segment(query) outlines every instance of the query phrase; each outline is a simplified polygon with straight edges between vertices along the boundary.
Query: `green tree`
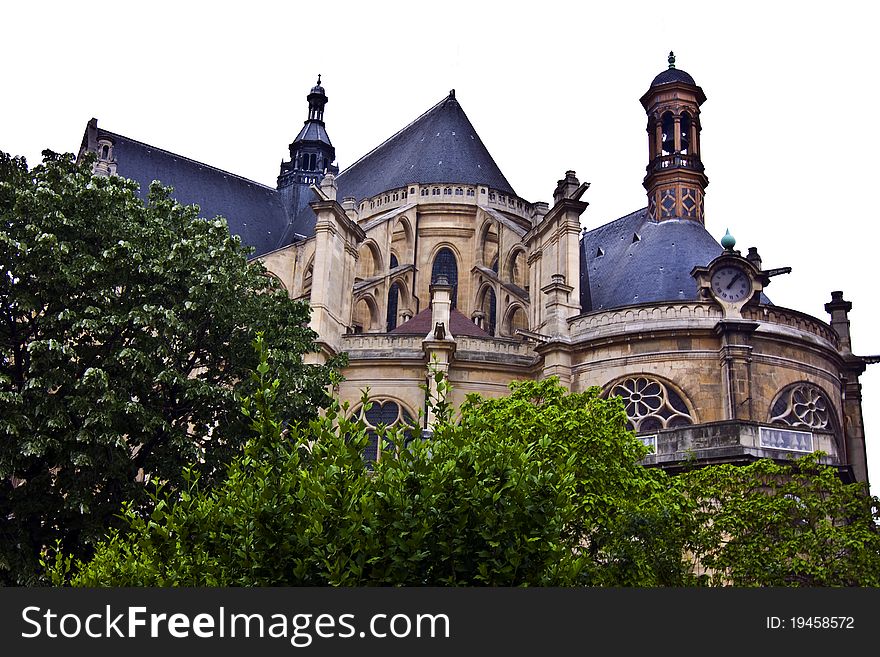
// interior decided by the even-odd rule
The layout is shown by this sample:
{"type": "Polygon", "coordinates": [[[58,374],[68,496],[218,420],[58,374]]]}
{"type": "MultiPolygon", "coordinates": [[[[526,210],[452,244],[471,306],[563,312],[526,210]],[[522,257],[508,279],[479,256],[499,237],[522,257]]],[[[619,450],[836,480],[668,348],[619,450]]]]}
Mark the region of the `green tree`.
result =
{"type": "MultiPolygon", "coordinates": [[[[157,488],[155,510],[149,519],[127,509],[128,531],[113,531],[91,561],[73,564],[75,586],[377,585],[638,585],[680,584],[690,577],[682,558],[681,526],[666,495],[665,475],[637,465],[646,450],[627,430],[620,400],[601,400],[597,390],[568,395],[555,380],[511,384],[511,395],[498,399],[469,398],[457,423],[443,418],[430,440],[408,440],[415,428],[382,431],[386,457],[371,470],[362,458],[368,431],[342,407],[333,404],[325,416],[283,428],[274,411],[278,384],[263,361],[256,377],[257,391],[244,405],[256,434],[241,457],[234,460],[222,485],[204,490],[198,477],[188,473],[189,489],[175,502],[157,488]]],[[[56,583],[64,582],[70,562],[59,556],[53,572],[56,583]]]]}
{"type": "Polygon", "coordinates": [[[865,484],[844,484],[835,468],[820,463],[818,454],[810,454],[787,464],[779,464],[765,458],[747,466],[724,465],[693,470],[675,477],[675,485],[693,505],[694,529],[691,546],[695,568],[704,572],[703,582],[712,585],[757,586],[880,586],[880,500],[867,494],[865,484]]]}
{"type": "Polygon", "coordinates": [[[0,154],[0,583],[35,584],[40,549],[59,540],[64,552],[83,558],[118,520],[121,504],[129,500],[132,513],[150,508],[144,479],[162,480],[172,489],[182,484],[183,467],[189,463],[204,487],[218,474],[250,433],[236,399],[257,363],[251,344],[256,331],[263,331],[272,344],[272,362],[279,384],[275,403],[281,418],[310,417],[325,400],[332,368],[303,365],[302,355],[314,347],[305,304],[292,301],[258,262],[247,263],[248,251],[229,233],[224,219],[199,220],[197,207],[178,204],[167,190],[154,182],[146,203],[138,197],[136,183],[117,176],[91,176],[90,159],[77,165],[72,156],[45,152],[43,163],[30,170],[22,159],[0,154]]]}

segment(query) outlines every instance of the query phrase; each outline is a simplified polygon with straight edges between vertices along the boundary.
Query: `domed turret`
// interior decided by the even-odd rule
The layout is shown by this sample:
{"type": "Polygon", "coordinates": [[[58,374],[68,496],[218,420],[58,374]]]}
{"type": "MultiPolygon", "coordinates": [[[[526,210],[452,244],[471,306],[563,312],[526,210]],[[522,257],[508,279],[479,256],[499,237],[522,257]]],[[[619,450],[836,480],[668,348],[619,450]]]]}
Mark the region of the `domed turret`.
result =
{"type": "Polygon", "coordinates": [[[691,75],[675,67],[675,55],[670,51],[668,59],[668,68],[654,78],[649,89],[640,100],[648,115],[649,159],[643,184],[648,194],[648,210],[651,221],[672,219],[692,219],[704,223],[704,195],[708,182],[700,156],[700,105],[707,99],[691,75]]]}

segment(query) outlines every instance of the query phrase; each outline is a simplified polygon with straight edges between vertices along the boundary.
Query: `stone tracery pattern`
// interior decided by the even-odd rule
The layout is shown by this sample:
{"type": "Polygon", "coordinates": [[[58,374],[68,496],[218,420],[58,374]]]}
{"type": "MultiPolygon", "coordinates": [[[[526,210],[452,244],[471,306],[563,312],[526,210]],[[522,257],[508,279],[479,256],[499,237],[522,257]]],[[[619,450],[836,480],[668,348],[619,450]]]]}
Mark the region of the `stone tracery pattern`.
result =
{"type": "Polygon", "coordinates": [[[834,430],[833,407],[825,394],[818,386],[807,383],[800,383],[783,390],[772,406],[770,413],[770,423],[783,424],[790,426],[819,430],[834,430]]]}
{"type": "Polygon", "coordinates": [[[658,379],[640,376],[623,379],[612,386],[609,395],[623,398],[628,419],[627,427],[638,432],[692,425],[693,419],[682,397],[674,390],[658,379]]]}
{"type": "MultiPolygon", "coordinates": [[[[361,406],[353,413],[353,417],[360,417],[368,429],[369,442],[364,451],[364,458],[369,462],[379,461],[382,452],[396,448],[394,444],[386,438],[381,446],[379,442],[378,427],[390,427],[399,425],[412,426],[413,418],[406,409],[396,402],[391,400],[371,400],[370,408],[365,412],[361,406]]],[[[405,434],[405,443],[407,444],[413,439],[408,430],[405,434]]]]}

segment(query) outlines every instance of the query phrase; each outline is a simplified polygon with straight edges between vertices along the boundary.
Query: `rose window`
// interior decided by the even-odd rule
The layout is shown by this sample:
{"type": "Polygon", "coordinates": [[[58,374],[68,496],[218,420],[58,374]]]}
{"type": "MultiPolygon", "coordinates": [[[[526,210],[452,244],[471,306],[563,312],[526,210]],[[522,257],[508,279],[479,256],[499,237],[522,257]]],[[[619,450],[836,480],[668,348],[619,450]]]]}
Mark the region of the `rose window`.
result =
{"type": "Polygon", "coordinates": [[[784,391],[772,406],[770,422],[821,430],[833,430],[833,418],[832,407],[825,394],[817,386],[810,384],[798,384],[784,391]]]}
{"type": "Polygon", "coordinates": [[[619,396],[623,399],[628,419],[627,428],[640,432],[691,425],[693,420],[686,404],[680,395],[659,380],[645,377],[631,377],[614,384],[609,394],[613,396],[619,396]]]}

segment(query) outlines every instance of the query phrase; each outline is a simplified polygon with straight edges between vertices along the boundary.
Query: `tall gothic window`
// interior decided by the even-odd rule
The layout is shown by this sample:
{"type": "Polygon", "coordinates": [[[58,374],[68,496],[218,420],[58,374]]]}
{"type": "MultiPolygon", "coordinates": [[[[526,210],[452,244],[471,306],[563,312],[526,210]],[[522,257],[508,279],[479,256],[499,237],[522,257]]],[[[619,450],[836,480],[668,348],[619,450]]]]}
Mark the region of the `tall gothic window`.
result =
{"type": "Polygon", "coordinates": [[[686,404],[679,394],[660,380],[643,376],[637,376],[624,379],[614,384],[610,389],[609,396],[620,396],[624,403],[628,420],[627,427],[638,433],[682,426],[693,425],[693,420],[686,404]]]}
{"type": "Polygon", "coordinates": [[[442,248],[437,254],[434,260],[432,268],[431,283],[436,283],[437,279],[442,276],[446,278],[448,284],[452,286],[451,299],[451,308],[457,308],[457,287],[458,277],[457,262],[455,256],[451,250],[447,248],[442,248]]]}
{"type": "Polygon", "coordinates": [[[489,288],[487,291],[484,311],[486,312],[487,323],[486,330],[489,335],[495,336],[497,317],[497,311],[496,296],[493,289],[489,288]]]}
{"type": "Polygon", "coordinates": [[[397,283],[391,285],[388,296],[386,320],[386,332],[392,331],[397,325],[397,316],[399,296],[399,287],[397,283]]]}

